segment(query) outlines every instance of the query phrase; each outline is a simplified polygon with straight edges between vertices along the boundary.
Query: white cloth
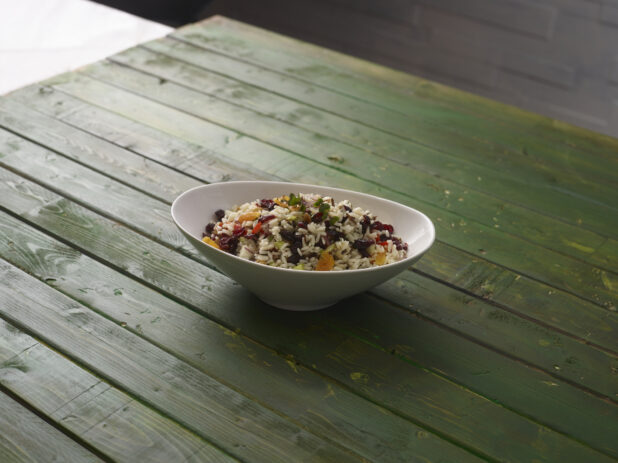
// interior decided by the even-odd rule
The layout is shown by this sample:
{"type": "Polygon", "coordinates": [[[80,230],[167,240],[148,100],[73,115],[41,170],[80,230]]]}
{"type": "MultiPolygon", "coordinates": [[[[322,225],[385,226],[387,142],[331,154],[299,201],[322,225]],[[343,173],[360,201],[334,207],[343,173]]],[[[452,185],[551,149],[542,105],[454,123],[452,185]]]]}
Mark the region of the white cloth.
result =
{"type": "Polygon", "coordinates": [[[0,95],[29,84],[101,59],[142,42],[163,36],[173,30],[167,26],[143,19],[127,13],[84,0],[0,0],[0,95]]]}

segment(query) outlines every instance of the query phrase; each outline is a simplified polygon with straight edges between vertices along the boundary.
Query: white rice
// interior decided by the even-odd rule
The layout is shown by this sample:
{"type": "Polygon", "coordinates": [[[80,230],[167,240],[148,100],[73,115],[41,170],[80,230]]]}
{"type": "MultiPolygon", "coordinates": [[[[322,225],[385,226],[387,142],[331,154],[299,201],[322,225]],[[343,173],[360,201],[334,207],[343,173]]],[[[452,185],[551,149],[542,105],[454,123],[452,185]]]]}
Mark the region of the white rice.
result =
{"type": "Polygon", "coordinates": [[[353,208],[349,201],[345,200],[335,203],[332,198],[311,193],[301,193],[268,200],[255,200],[218,213],[221,218],[207,226],[204,240],[210,244],[245,259],[277,267],[294,269],[315,270],[321,257],[320,270],[337,270],[360,269],[397,262],[407,256],[407,244],[391,233],[392,227],[387,224],[381,224],[371,212],[357,207],[353,208]]]}

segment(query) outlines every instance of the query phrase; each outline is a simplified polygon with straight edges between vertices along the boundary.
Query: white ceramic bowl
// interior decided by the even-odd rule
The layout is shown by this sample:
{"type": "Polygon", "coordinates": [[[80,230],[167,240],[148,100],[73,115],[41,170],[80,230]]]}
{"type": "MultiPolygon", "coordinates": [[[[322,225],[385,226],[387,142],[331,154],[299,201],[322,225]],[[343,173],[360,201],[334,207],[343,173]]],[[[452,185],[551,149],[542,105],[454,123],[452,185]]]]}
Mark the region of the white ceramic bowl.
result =
{"type": "Polygon", "coordinates": [[[289,310],[317,310],[331,305],[342,299],[364,291],[393,277],[417,261],[431,246],[435,237],[434,226],[427,216],[416,210],[392,201],[361,193],[336,188],[280,182],[240,181],[210,184],[190,189],[179,196],[172,205],[171,212],[174,221],[193,246],[221,271],[252,292],[265,302],[276,307],[289,310]],[[203,231],[207,223],[213,220],[214,211],[231,207],[258,199],[285,195],[291,192],[316,193],[333,197],[335,201],[348,200],[355,206],[367,209],[381,221],[393,225],[396,235],[409,245],[407,258],[395,263],[366,269],[324,272],[286,269],[268,266],[245,260],[210,246],[201,241],[203,231]]]}

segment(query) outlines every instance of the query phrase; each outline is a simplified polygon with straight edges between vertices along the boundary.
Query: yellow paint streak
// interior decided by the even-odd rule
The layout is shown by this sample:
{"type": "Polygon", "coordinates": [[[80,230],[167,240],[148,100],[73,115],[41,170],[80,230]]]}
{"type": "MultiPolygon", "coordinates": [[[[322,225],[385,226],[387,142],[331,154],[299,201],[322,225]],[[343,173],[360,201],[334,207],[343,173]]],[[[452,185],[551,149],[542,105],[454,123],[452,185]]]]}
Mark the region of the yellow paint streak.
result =
{"type": "Polygon", "coordinates": [[[335,393],[331,385],[332,384],[327,384],[327,388],[328,390],[326,394],[323,398],[325,399],[330,397],[334,397],[335,395],[335,393]]]}
{"type": "Polygon", "coordinates": [[[233,331],[228,329],[224,329],[224,334],[228,336],[233,337],[237,336],[237,333],[233,331]]]}
{"type": "Polygon", "coordinates": [[[286,362],[295,373],[297,374],[299,373],[296,365],[293,360],[286,359],[286,362]]]}
{"type": "Polygon", "coordinates": [[[596,250],[595,249],[575,242],[564,239],[563,238],[563,243],[578,250],[582,252],[588,253],[592,253],[596,250]]]}
{"type": "Polygon", "coordinates": [[[369,380],[369,375],[365,373],[359,372],[352,372],[351,374],[350,372],[350,377],[353,381],[358,382],[360,382],[364,384],[367,384],[369,380]]]}
{"type": "Polygon", "coordinates": [[[610,276],[605,271],[601,271],[601,277],[603,284],[608,290],[613,291],[615,291],[614,286],[616,282],[612,280],[610,276]]]}
{"type": "Polygon", "coordinates": [[[543,339],[539,339],[538,344],[543,347],[546,347],[550,345],[551,343],[547,340],[543,339]]]}
{"type": "Polygon", "coordinates": [[[540,381],[544,384],[551,387],[557,387],[560,385],[556,383],[551,381],[540,381]]]}

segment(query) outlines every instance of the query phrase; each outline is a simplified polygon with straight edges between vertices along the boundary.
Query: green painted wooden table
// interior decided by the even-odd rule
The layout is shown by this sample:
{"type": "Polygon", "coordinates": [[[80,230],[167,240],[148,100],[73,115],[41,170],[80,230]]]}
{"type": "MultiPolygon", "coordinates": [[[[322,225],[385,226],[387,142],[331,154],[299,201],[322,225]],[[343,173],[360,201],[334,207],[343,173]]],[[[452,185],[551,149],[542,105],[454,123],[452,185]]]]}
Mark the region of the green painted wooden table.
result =
{"type": "Polygon", "coordinates": [[[0,462],[45,461],[446,462],[610,462],[618,458],[618,239],[618,141],[376,65],[221,18],[214,18],[73,72],[25,88],[0,98],[0,462]],[[419,263],[384,285],[318,313],[291,313],[270,308],[204,263],[177,231],[168,213],[172,200],[181,192],[199,184],[237,179],[279,179],[344,187],[389,198],[427,212],[437,227],[437,243],[419,263]]]}

